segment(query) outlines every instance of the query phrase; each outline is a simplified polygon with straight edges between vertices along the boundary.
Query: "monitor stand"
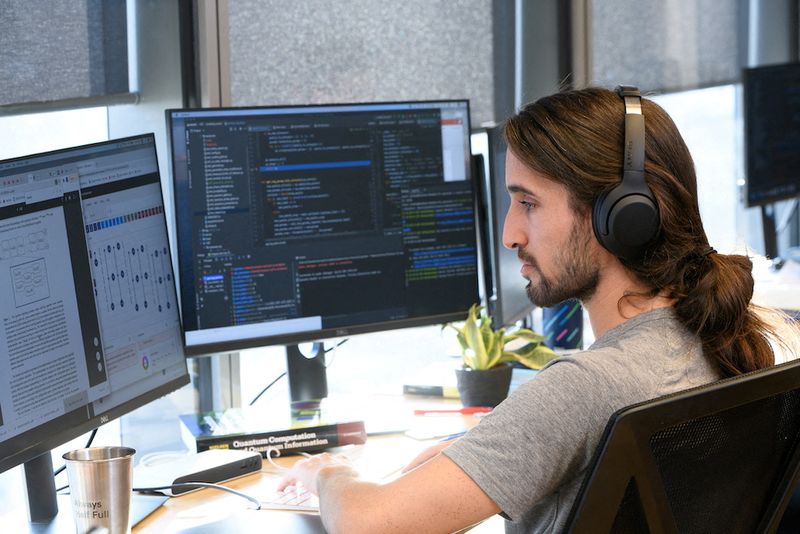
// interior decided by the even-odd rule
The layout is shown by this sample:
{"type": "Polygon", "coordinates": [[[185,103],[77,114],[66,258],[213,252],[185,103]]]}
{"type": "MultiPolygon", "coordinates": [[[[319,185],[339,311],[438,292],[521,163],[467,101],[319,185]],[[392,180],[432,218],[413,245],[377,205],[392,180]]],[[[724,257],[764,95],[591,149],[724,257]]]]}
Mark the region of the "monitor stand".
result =
{"type": "Polygon", "coordinates": [[[57,501],[53,466],[51,452],[47,452],[23,464],[26,483],[26,493],[28,505],[29,519],[31,523],[46,523],[53,519],[58,513],[58,505],[57,501]]]}
{"type": "Polygon", "coordinates": [[[320,341],[312,344],[311,354],[307,355],[302,352],[298,345],[286,345],[287,369],[291,402],[311,400],[317,400],[327,397],[328,393],[324,345],[320,341]]]}
{"type": "Polygon", "coordinates": [[[765,251],[765,256],[776,263],[780,261],[777,240],[777,231],[775,217],[775,204],[761,205],[761,214],[762,228],[765,251]]]}

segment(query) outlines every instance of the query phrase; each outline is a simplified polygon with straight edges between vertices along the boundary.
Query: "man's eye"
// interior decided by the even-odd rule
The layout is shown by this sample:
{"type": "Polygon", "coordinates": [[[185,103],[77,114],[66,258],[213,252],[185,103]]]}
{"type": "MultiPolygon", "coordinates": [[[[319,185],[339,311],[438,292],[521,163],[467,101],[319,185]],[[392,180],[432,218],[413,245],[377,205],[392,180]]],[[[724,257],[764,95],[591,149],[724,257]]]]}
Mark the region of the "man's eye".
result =
{"type": "Polygon", "coordinates": [[[522,200],[518,202],[527,210],[529,210],[535,207],[534,203],[530,201],[522,200]]]}

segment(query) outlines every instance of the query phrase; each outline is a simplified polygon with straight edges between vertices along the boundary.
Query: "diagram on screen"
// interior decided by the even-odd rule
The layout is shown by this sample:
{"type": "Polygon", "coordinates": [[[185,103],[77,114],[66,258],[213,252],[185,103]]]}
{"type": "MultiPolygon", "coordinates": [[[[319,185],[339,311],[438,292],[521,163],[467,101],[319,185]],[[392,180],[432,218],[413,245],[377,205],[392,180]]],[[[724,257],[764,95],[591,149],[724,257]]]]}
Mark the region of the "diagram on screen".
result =
{"type": "Polygon", "coordinates": [[[28,234],[24,236],[21,235],[0,241],[0,260],[5,260],[20,257],[38,255],[49,248],[47,241],[47,230],[39,230],[28,234]]]}
{"type": "Polygon", "coordinates": [[[35,260],[12,266],[10,269],[15,303],[17,308],[39,301],[44,300],[50,297],[49,285],[47,279],[46,263],[44,258],[40,258],[35,260]]]}
{"type": "Polygon", "coordinates": [[[109,316],[141,312],[154,309],[164,311],[171,309],[175,304],[172,300],[170,258],[166,247],[119,237],[105,242],[99,247],[93,249],[90,254],[94,277],[94,281],[97,304],[109,316]]]}

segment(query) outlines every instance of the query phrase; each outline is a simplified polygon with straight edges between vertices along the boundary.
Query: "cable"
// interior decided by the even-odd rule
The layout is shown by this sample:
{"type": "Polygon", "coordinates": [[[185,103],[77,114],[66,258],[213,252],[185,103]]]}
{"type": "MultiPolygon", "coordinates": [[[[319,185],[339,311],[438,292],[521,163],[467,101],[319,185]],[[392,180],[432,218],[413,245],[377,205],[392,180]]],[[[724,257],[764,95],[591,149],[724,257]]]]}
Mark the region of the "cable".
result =
{"type": "MultiPolygon", "coordinates": [[[[89,448],[91,445],[96,435],[98,428],[94,428],[91,432],[86,444],[85,448],[89,448]]],[[[63,472],[66,468],[66,463],[54,471],[54,477],[63,472]]]]}
{"type": "Polygon", "coordinates": [[[338,343],[332,347],[325,350],[324,351],[325,354],[331,352],[340,346],[350,340],[348,339],[350,338],[345,338],[338,343]]]}
{"type": "Polygon", "coordinates": [[[249,404],[251,406],[273,385],[279,380],[285,376],[286,376],[287,372],[283,372],[265,387],[259,393],[249,404]]]}
{"type": "MultiPolygon", "coordinates": [[[[140,488],[132,488],[132,492],[149,493],[165,490],[171,490],[177,488],[209,488],[227,492],[243,498],[255,504],[257,510],[261,510],[261,503],[256,498],[233,489],[217,484],[201,482],[188,482],[186,483],[179,483],[163,486],[140,488]]],[[[59,492],[70,487],[67,485],[57,489],[56,492],[59,492]]]]}
{"type": "Polygon", "coordinates": [[[133,492],[153,492],[165,490],[171,490],[177,488],[209,488],[227,492],[243,498],[255,504],[257,510],[261,510],[261,503],[256,498],[233,489],[217,484],[201,482],[188,482],[186,483],[179,483],[163,486],[140,488],[133,488],[133,492]]]}
{"type": "MultiPolygon", "coordinates": [[[[277,448],[272,447],[268,447],[266,452],[267,452],[266,458],[272,467],[279,471],[287,471],[291,469],[280,465],[274,462],[273,457],[273,452],[275,458],[280,457],[281,453],[277,448]]],[[[314,456],[306,452],[297,452],[297,454],[301,455],[308,458],[314,456]]]]}
{"type": "MultiPolygon", "coordinates": [[[[345,338],[338,343],[332,347],[323,351],[323,354],[327,355],[329,353],[333,351],[349,340],[349,338],[345,338]]],[[[329,368],[332,365],[333,361],[332,359],[331,361],[326,363],[325,368],[329,368]]]]}
{"type": "MultiPolygon", "coordinates": [[[[279,380],[285,376],[286,376],[287,372],[284,372],[279,375],[259,392],[248,405],[251,406],[255,404],[261,396],[279,380]]],[[[323,351],[323,354],[327,354],[331,352],[349,340],[349,338],[345,338],[338,343],[332,347],[323,351]]],[[[327,369],[332,362],[330,362],[326,366],[327,369]]]]}

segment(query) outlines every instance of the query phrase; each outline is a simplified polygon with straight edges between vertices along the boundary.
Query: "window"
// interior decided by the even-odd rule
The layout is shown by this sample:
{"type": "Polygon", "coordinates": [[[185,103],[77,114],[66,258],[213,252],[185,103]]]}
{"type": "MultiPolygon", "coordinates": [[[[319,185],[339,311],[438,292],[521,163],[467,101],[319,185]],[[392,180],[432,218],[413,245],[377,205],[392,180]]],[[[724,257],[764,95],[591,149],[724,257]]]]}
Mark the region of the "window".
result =
{"type": "Polygon", "coordinates": [[[70,110],[6,116],[0,118],[0,160],[84,144],[108,140],[107,107],[97,107],[70,110]]]}
{"type": "Polygon", "coordinates": [[[684,138],[694,160],[698,184],[698,197],[702,220],[711,245],[721,252],[729,253],[736,249],[744,235],[737,232],[737,222],[743,217],[743,209],[739,201],[739,180],[742,175],[742,153],[739,142],[741,138],[742,121],[737,112],[737,85],[724,85],[657,96],[652,99],[663,107],[671,116],[684,138]]]}

